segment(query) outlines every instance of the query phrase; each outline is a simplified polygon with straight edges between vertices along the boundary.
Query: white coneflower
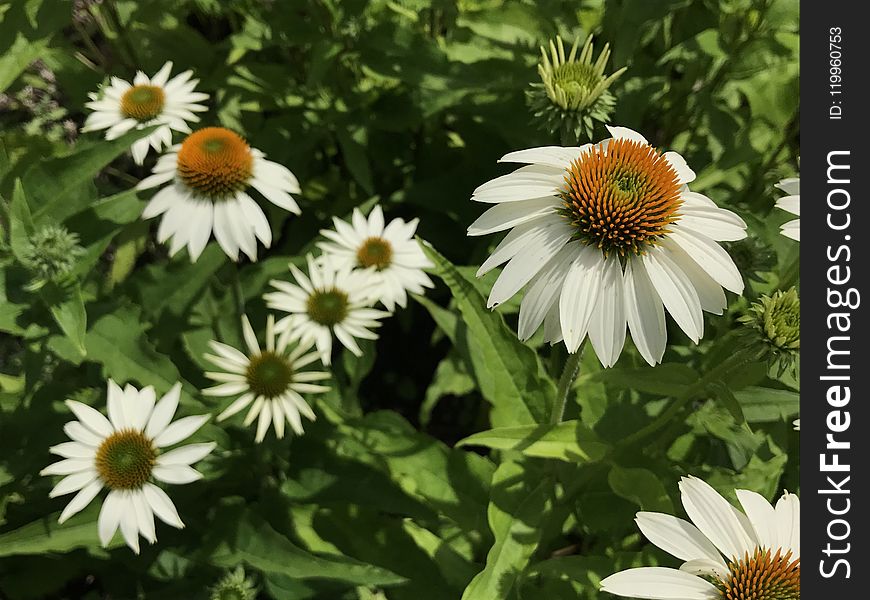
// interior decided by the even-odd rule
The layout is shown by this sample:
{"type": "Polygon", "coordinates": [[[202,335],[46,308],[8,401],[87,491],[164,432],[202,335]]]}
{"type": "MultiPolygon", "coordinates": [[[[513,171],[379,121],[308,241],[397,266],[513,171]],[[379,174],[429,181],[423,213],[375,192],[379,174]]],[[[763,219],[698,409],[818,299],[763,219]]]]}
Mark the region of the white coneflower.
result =
{"type": "Polygon", "coordinates": [[[373,292],[390,312],[397,306],[406,307],[408,292],[422,294],[425,288],[434,286],[432,282],[423,270],[432,266],[414,237],[418,222],[416,218],[407,223],[398,218],[385,225],[382,209],[378,204],[372,210],[367,220],[359,209],[354,209],[351,224],[333,216],[335,230],[322,230],[321,234],[330,241],[316,244],[337,267],[346,269],[361,268],[371,269],[370,279],[373,292]]]}
{"type": "Polygon", "coordinates": [[[601,583],[601,590],[623,597],[663,600],[800,600],[800,504],[797,496],[785,492],[774,507],[758,493],[746,490],[737,490],[737,495],[744,512],[738,510],[702,480],[691,477],[682,479],[680,486],[683,505],[692,523],[667,514],[639,512],[636,521],[643,534],[655,545],[684,562],[680,568],[648,567],[628,569],[605,578],[601,583]]]}
{"type": "Polygon", "coordinates": [[[469,236],[511,230],[477,272],[479,276],[507,262],[491,291],[487,306],[497,306],[526,286],[519,314],[519,338],[526,340],[544,323],[545,340],[555,343],[563,339],[569,352],[576,352],[587,333],[603,366],[612,366],[618,358],[625,342],[626,324],[641,355],[653,366],[661,361],[666,346],[665,309],[696,344],[703,335],[703,310],[720,315],[727,303],[722,287],[741,294],[744,282],[733,261],[717,242],[744,238],[746,226],[740,217],[686,187],[696,176],[678,153],[657,151],[640,134],[624,127],[608,128],[613,138],[580,147],[543,147],[511,152],[501,160],[529,164],[476,188],[472,200],[495,205],[469,226],[469,236]]]}
{"type": "Polygon", "coordinates": [[[158,152],[172,144],[172,130],[184,133],[191,132],[187,122],[197,122],[200,118],[193,113],[208,110],[199,103],[209,98],[207,94],[194,91],[199,80],[191,79],[192,71],[188,70],[169,80],[173,62],[167,62],[151,79],[139,70],[132,84],[113,76],[110,85],[101,88],[100,93],[89,93],[91,100],[86,106],[95,111],[87,117],[82,131],[107,130],[105,136],[107,140],[115,139],[135,128],[141,129],[155,125],[160,126],[148,136],[135,142],[130,149],[136,164],[142,164],[151,146],[158,152]]]}
{"type": "Polygon", "coordinates": [[[186,417],[171,423],[178,405],[181,386],[177,384],[157,402],[154,388],[149,386],[139,390],[128,384],[123,390],[110,379],[108,383],[108,419],[98,411],[82,403],[68,400],[67,405],[79,420],[66,423],[64,430],[72,441],[53,446],[49,452],[65,458],[41,470],[42,475],[64,475],[50,493],[51,498],[77,492],[59,517],[60,524],[87,506],[104,486],[109,489],[98,518],[98,533],[103,546],[107,545],[119,527],[128,547],[139,553],[139,534],[153,544],[156,540],[154,516],[177,529],[184,526],[169,496],[150,480],[173,484],[190,483],[203,477],[191,465],[207,456],[216,445],[210,442],[185,445],[165,452],[165,448],[177,444],[190,436],[208,420],[208,415],[186,417]]]}
{"type": "Polygon", "coordinates": [[[338,268],[328,260],[315,261],[310,254],[307,258],[308,271],[307,275],[291,263],[289,267],[296,283],[274,280],[270,282],[278,291],[263,294],[268,307],[290,313],[276,324],[276,329],[293,341],[298,340],[302,345],[315,344],[325,366],[331,364],[332,334],[347,348],[358,357],[363,353],[355,338],[375,340],[378,335],[371,330],[380,326],[379,320],[390,314],[370,307],[373,301],[369,271],[338,268]]]}
{"type": "Polygon", "coordinates": [[[158,160],[151,175],[138,184],[137,189],[147,189],[170,183],[154,195],[141,215],[146,219],[162,215],[157,237],[161,243],[171,239],[169,253],[173,255],[186,245],[192,262],[196,261],[213,233],[222,250],[234,261],[238,260],[240,250],[254,262],[257,258],[257,238],[268,248],[272,240],[270,225],[262,209],[246,191],[252,187],[274,204],[297,215],[301,212],[291,193],[300,193],[299,183],[292,172],[282,165],[266,160],[263,153],[250,147],[238,134],[222,127],[208,127],[194,132],[158,160]]]}
{"type": "Polygon", "coordinates": [[[326,372],[302,369],[319,359],[320,355],[317,351],[308,352],[312,345],[297,344],[291,349],[288,343],[289,336],[283,335],[276,339],[273,315],[267,317],[265,350],[261,349],[247,316],[243,316],[243,332],[248,351],[247,355],[237,349],[217,341],[210,342],[214,355],[206,354],[205,358],[224,371],[218,372],[207,372],[206,376],[220,384],[202,391],[209,396],[238,397],[216,418],[221,421],[252,405],[244,421],[246,426],[257,420],[256,442],[262,442],[271,422],[279,439],[284,437],[285,419],[297,435],[304,434],[301,415],[313,421],[316,416],[301,394],[315,394],[329,391],[329,387],[313,383],[328,379],[331,375],[326,372]]]}
{"type": "MultiPolygon", "coordinates": [[[[787,178],[774,185],[788,195],[778,199],[776,203],[777,207],[799,217],[800,213],[800,178],[787,178]]],[[[781,226],[781,234],[794,240],[800,241],[800,218],[786,222],[781,226]]]]}

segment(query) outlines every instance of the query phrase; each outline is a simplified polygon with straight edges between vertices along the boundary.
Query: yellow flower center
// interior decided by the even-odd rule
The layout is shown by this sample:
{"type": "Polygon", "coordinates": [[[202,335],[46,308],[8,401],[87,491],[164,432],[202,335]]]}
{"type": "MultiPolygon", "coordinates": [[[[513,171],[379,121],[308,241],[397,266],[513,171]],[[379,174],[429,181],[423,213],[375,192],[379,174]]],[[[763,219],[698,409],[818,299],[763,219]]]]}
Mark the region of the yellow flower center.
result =
{"type": "Polygon", "coordinates": [[[202,196],[215,200],[227,198],[246,188],[252,175],[253,167],[253,157],[249,146],[239,135],[227,129],[218,127],[209,127],[197,131],[188,136],[182,144],[177,157],[177,173],[181,180],[190,188],[202,196]]]}
{"type": "Polygon", "coordinates": [[[374,267],[379,271],[384,269],[390,266],[393,252],[391,244],[385,239],[378,237],[372,237],[365,239],[357,252],[357,261],[359,265],[364,268],[369,267],[374,267]]]}
{"type": "Polygon", "coordinates": [[[770,550],[757,549],[751,557],[748,553],[741,560],[729,563],[729,577],[725,582],[717,582],[723,600],[800,600],[800,559],[792,560],[790,551],[784,555],[779,549],[774,556],[770,550]]]}
{"type": "Polygon", "coordinates": [[[126,91],[121,98],[121,111],[124,116],[142,122],[150,121],[161,114],[165,101],[165,93],[161,87],[149,85],[135,85],[126,91]]]}
{"type": "Polygon", "coordinates": [[[626,139],[613,139],[604,150],[598,144],[586,151],[571,164],[565,176],[565,185],[560,193],[563,203],[562,213],[575,229],[575,238],[601,249],[606,255],[613,251],[623,256],[629,253],[637,254],[669,232],[668,226],[678,218],[676,214],[681,204],[679,176],[664,156],[649,145],[626,139]]]}
{"type": "Polygon", "coordinates": [[[255,394],[269,398],[274,398],[283,394],[288,388],[292,381],[293,375],[293,370],[287,359],[271,351],[266,351],[252,358],[246,371],[246,379],[250,388],[255,394]]]}
{"type": "Polygon", "coordinates": [[[105,439],[97,450],[95,461],[97,471],[100,478],[108,488],[128,490],[141,488],[149,479],[157,457],[157,452],[151,441],[139,430],[128,429],[116,432],[105,439]]]}

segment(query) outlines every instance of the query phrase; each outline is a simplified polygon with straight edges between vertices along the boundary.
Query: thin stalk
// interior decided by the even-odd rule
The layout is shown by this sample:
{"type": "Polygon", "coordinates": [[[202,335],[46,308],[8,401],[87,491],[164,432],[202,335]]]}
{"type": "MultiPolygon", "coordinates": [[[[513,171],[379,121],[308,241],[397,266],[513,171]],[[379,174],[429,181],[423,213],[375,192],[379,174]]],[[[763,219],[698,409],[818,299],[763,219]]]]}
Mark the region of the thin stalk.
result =
{"type": "Polygon", "coordinates": [[[567,403],[567,399],[571,389],[579,373],[582,356],[586,341],[585,338],[577,351],[567,357],[563,370],[558,383],[557,391],[553,407],[550,418],[550,424],[555,425],[562,421],[567,403]]]}
{"type": "Polygon", "coordinates": [[[241,284],[239,272],[239,264],[234,262],[232,270],[232,290],[236,316],[236,324],[240,341],[244,340],[244,334],[242,325],[242,321],[244,314],[244,296],[241,284]]]}

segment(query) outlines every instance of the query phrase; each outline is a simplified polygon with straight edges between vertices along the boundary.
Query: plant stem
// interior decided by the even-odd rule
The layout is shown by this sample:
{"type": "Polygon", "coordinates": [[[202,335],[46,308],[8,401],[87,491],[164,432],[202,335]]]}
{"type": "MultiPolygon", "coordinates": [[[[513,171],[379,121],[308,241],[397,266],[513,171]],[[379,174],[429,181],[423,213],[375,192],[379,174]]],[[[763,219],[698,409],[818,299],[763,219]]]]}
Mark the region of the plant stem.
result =
{"type": "Polygon", "coordinates": [[[681,394],[657,417],[645,427],[624,439],[621,446],[625,447],[637,443],[666,426],[674,417],[682,411],[685,406],[699,394],[705,391],[709,385],[733,370],[740,368],[752,360],[754,355],[749,352],[743,351],[735,353],[702,376],[681,394]]]}
{"type": "Polygon", "coordinates": [[[558,384],[556,396],[550,418],[550,424],[555,425],[561,422],[563,417],[567,402],[567,399],[573,384],[579,373],[583,351],[587,340],[585,338],[576,352],[568,355],[561,375],[558,384]]]}

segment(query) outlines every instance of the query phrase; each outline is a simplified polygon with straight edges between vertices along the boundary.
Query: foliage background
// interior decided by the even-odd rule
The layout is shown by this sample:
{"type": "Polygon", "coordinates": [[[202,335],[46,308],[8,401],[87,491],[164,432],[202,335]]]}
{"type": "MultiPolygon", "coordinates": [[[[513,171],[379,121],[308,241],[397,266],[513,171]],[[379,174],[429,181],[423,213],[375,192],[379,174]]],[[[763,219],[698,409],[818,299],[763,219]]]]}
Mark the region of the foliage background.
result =
{"type": "Polygon", "coordinates": [[[612,90],[618,99],[613,122],[640,130],[655,145],[677,149],[699,175],[692,187],[744,217],[754,240],[731,248],[748,281],[746,298],[797,283],[797,244],[777,234],[788,215],[773,209],[775,181],[798,171],[798,4],[797,0],[462,0],[122,1],[11,0],[0,3],[0,190],[3,232],[0,284],[0,598],[201,598],[226,569],[241,563],[256,579],[263,599],[599,598],[599,580],[622,567],[674,562],[642,539],[632,520],[637,509],[680,512],[676,483],[687,472],[704,477],[724,493],[746,486],[772,498],[784,488],[797,492],[797,379],[754,362],[732,372],[709,373],[743,344],[735,329],[748,300],[732,296],[727,316],[707,318],[703,343],[696,347],[669,322],[669,346],[663,366],[649,369],[630,345],[616,367],[604,372],[588,352],[562,427],[544,434],[532,424],[545,419],[565,350],[515,340],[516,300],[489,314],[482,300],[493,280],[472,278],[496,238],[466,239],[465,229],[483,209],[467,200],[475,186],[509,169],[495,161],[509,150],[559,143],[536,127],[524,102],[542,44],[558,33],[569,40],[591,34],[612,45],[611,69],[629,66],[612,90]],[[361,360],[346,352],[334,363],[334,391],[316,405],[318,419],[302,437],[257,445],[237,422],[207,425],[196,437],[218,441],[218,450],[201,465],[205,480],[170,490],[187,529],[158,528],[158,543],[135,556],[125,546],[100,549],[96,532],[97,503],[61,527],[55,523],[64,499],[49,500],[50,479],[38,477],[70,416],[61,401],[73,397],[103,409],[106,377],[165,392],[177,379],[184,383],[182,413],[215,412],[217,404],[202,397],[205,343],[214,337],[238,343],[237,313],[232,292],[233,266],[213,242],[194,266],[183,253],[171,261],[138,216],[145,201],[130,188],[147,173],[124,153],[132,138],[107,143],[97,134],[78,135],[88,94],[111,74],[130,79],[137,68],[153,74],[167,59],[194,71],[211,98],[202,123],[231,127],[299,177],[303,216],[269,211],[276,241],[258,262],[239,266],[243,300],[254,323],[264,323],[263,293],[270,278],[287,276],[287,262],[302,257],[331,218],[380,201],[389,217],[420,218],[419,234],[443,254],[434,273],[447,282],[388,321],[361,360]],[[18,254],[32,228],[58,222],[79,234],[86,253],[77,260],[72,287],[30,292],[18,254]],[[671,399],[690,396],[689,411],[638,438],[671,399]],[[476,438],[478,444],[455,446],[457,441],[487,429],[519,426],[476,438]]]}

